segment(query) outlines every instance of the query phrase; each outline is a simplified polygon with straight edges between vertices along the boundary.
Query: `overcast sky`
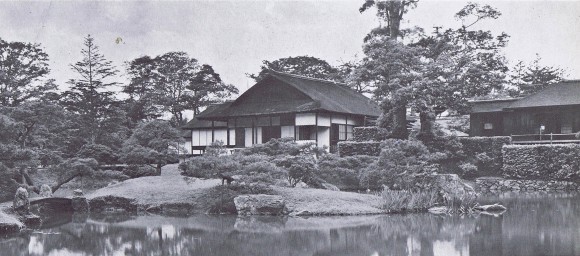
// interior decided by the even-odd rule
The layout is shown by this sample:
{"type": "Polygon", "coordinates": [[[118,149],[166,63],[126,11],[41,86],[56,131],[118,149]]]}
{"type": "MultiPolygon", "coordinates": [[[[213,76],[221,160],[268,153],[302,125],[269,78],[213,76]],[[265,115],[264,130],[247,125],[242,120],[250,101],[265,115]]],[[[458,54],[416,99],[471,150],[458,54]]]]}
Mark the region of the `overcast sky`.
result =
{"type": "MultiPolygon", "coordinates": [[[[145,55],[155,56],[170,51],[184,51],[201,62],[212,65],[227,83],[232,83],[243,91],[253,84],[253,80],[246,78],[245,73],[257,73],[262,60],[273,60],[283,57],[305,55],[315,56],[335,65],[361,56],[362,37],[379,24],[372,11],[361,14],[357,11],[364,0],[352,1],[261,1],[129,2],[0,2],[0,38],[9,41],[39,42],[50,56],[51,76],[61,85],[74,76],[68,65],[81,59],[80,52],[84,37],[88,34],[93,35],[103,54],[122,70],[126,61],[145,55]],[[122,42],[117,45],[116,38],[121,38],[122,42]]],[[[505,32],[511,36],[506,52],[508,59],[513,62],[518,60],[531,61],[538,52],[546,65],[555,65],[568,69],[569,78],[580,78],[580,1],[493,1],[488,3],[500,10],[504,14],[497,20],[483,22],[479,28],[489,29],[496,33],[505,32]]],[[[452,16],[465,5],[466,1],[432,1],[423,0],[405,16],[404,26],[418,25],[430,31],[433,26],[458,27],[461,23],[452,16]]]]}

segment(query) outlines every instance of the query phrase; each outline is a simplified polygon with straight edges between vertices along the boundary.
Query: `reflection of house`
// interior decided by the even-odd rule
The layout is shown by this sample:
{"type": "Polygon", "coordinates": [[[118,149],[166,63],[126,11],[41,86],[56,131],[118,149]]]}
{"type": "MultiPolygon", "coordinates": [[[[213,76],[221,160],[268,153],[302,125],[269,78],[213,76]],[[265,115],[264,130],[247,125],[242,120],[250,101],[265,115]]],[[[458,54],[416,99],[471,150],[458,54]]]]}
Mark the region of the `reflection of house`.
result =
{"type": "Polygon", "coordinates": [[[574,133],[580,131],[580,80],[575,80],[555,84],[535,94],[523,98],[503,100],[474,101],[470,117],[470,136],[513,136],[515,142],[523,140],[529,142],[548,142],[554,140],[567,141],[576,140],[574,133]]]}
{"type": "Polygon", "coordinates": [[[352,135],[353,127],[367,124],[371,120],[376,119],[380,113],[378,106],[365,96],[342,84],[328,81],[271,71],[267,76],[244,93],[234,101],[212,106],[198,115],[183,128],[191,131],[192,154],[201,154],[207,145],[215,141],[221,141],[230,148],[240,148],[267,142],[272,138],[292,137],[299,142],[313,142],[320,146],[333,147],[339,141],[349,139],[352,135]]]}

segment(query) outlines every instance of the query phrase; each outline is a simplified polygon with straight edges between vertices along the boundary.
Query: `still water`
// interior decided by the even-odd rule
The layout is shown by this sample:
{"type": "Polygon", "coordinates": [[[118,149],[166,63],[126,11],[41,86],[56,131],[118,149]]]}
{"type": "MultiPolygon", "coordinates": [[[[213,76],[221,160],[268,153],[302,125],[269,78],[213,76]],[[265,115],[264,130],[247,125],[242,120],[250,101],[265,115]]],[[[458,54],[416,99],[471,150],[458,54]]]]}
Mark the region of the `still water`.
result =
{"type": "Polygon", "coordinates": [[[44,227],[15,236],[0,239],[0,255],[368,255],[566,255],[580,255],[580,194],[538,193],[521,194],[511,193],[483,196],[480,201],[484,203],[499,202],[508,207],[508,211],[498,216],[480,214],[471,216],[442,216],[427,214],[339,217],[322,217],[300,218],[213,216],[200,215],[187,218],[150,216],[99,216],[63,215],[45,220],[44,227]]]}

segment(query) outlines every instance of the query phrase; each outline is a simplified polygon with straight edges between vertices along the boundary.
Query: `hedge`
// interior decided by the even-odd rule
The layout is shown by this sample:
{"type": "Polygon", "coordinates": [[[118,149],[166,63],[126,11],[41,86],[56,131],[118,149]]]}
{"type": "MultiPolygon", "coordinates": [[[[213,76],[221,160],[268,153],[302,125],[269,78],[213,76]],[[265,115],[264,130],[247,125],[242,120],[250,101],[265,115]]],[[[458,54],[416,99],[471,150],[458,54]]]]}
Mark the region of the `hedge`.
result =
{"type": "Polygon", "coordinates": [[[459,142],[463,145],[463,149],[466,159],[476,159],[483,154],[487,155],[490,159],[489,163],[477,163],[478,170],[475,176],[479,177],[486,176],[500,176],[502,172],[503,161],[502,146],[511,144],[511,136],[495,136],[493,137],[459,137],[459,142]]]}
{"type": "Polygon", "coordinates": [[[381,142],[371,141],[362,142],[352,141],[343,141],[338,143],[338,153],[340,157],[349,156],[359,155],[378,156],[381,151],[381,142]]]}
{"type": "Polygon", "coordinates": [[[511,145],[503,147],[503,157],[504,161],[503,168],[503,176],[507,178],[520,179],[543,180],[552,180],[573,181],[580,182],[580,145],[574,144],[561,144],[559,145],[511,145]]]}
{"type": "Polygon", "coordinates": [[[356,141],[360,142],[365,141],[381,141],[386,139],[389,137],[389,133],[387,129],[374,126],[369,126],[371,127],[355,127],[353,130],[353,140],[356,141]]]}

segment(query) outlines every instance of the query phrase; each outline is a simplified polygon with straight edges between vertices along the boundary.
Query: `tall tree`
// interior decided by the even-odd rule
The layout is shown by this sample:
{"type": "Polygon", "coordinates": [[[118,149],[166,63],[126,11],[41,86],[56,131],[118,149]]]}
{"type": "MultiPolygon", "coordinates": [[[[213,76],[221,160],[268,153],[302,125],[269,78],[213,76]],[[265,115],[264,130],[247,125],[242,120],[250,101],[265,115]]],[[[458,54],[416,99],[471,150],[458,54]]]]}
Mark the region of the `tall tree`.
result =
{"type": "Polygon", "coordinates": [[[64,92],[62,102],[65,107],[71,112],[77,115],[76,123],[79,129],[78,136],[85,143],[118,143],[123,136],[122,122],[123,116],[122,112],[111,88],[120,83],[113,81],[119,71],[113,66],[112,62],[107,60],[100,52],[92,37],[89,34],[84,41],[84,48],[80,51],[83,57],[82,60],[71,65],[72,70],[75,71],[79,78],[69,80],[70,89],[64,92]]]}
{"type": "Polygon", "coordinates": [[[39,44],[35,44],[19,42],[8,42],[0,39],[0,106],[7,106],[14,107],[29,99],[40,98],[47,92],[54,90],[56,87],[52,80],[42,79],[49,73],[48,62],[48,55],[42,49],[39,44]]]}
{"type": "Polygon", "coordinates": [[[359,71],[367,79],[366,83],[374,83],[376,97],[383,98],[382,106],[384,110],[382,119],[384,125],[397,124],[397,109],[402,103],[420,113],[421,129],[418,136],[424,140],[430,140],[433,135],[433,123],[436,111],[450,108],[461,111],[465,109],[468,98],[480,95],[485,95],[494,89],[502,88],[507,70],[504,58],[500,51],[505,46],[508,36],[503,33],[497,36],[492,35],[490,31],[474,30],[470,29],[473,25],[482,20],[490,18],[494,19],[499,17],[500,13],[491,7],[486,5],[469,4],[456,14],[456,18],[463,20],[463,25],[457,29],[436,29],[432,36],[420,35],[413,37],[417,40],[404,44],[381,35],[370,38],[364,47],[365,57],[359,71]]]}
{"type": "Polygon", "coordinates": [[[307,56],[298,56],[294,57],[290,57],[282,58],[272,61],[263,60],[262,62],[261,71],[257,74],[248,74],[248,76],[257,82],[264,78],[267,74],[268,70],[272,70],[320,79],[333,80],[342,80],[338,75],[338,70],[334,67],[324,60],[315,57],[307,56]]]}
{"type": "MultiPolygon", "coordinates": [[[[384,1],[366,0],[364,4],[358,9],[361,13],[373,8],[371,7],[376,7],[376,14],[381,20],[386,22],[386,29],[384,29],[382,34],[387,34],[384,32],[388,31],[388,39],[396,42],[401,34],[400,25],[404,15],[411,9],[416,7],[418,0],[390,0],[384,1]]],[[[406,115],[407,107],[407,103],[403,97],[395,97],[391,95],[386,95],[382,102],[383,112],[383,120],[388,119],[390,120],[381,122],[383,126],[387,126],[387,123],[391,131],[391,136],[395,138],[401,138],[403,139],[408,137],[406,115]],[[396,100],[399,102],[392,102],[396,100]]],[[[402,80],[395,79],[391,80],[390,80],[380,82],[384,85],[378,85],[378,88],[382,88],[383,86],[390,87],[402,80]]]]}
{"type": "Polygon", "coordinates": [[[406,95],[411,99],[413,109],[420,113],[421,129],[418,137],[424,141],[432,140],[433,135],[433,123],[435,119],[435,114],[438,109],[452,109],[463,113],[468,108],[467,99],[477,96],[487,95],[491,92],[502,88],[505,82],[505,75],[508,70],[505,59],[501,51],[507,43],[509,37],[504,32],[496,36],[489,31],[471,29],[476,24],[487,19],[496,19],[500,17],[501,13],[491,6],[470,3],[456,13],[455,18],[462,21],[462,26],[457,29],[436,29],[432,36],[423,37],[418,42],[410,45],[419,49],[422,62],[420,68],[421,80],[415,81],[412,85],[413,90],[420,93],[406,95]]]}
{"type": "Polygon", "coordinates": [[[131,77],[131,81],[123,90],[129,94],[130,98],[141,104],[135,111],[138,120],[150,119],[166,111],[172,114],[174,120],[173,125],[178,126],[184,123],[183,111],[192,109],[196,114],[200,112],[200,109],[212,103],[219,102],[239,92],[232,84],[226,84],[210,65],[205,64],[201,65],[196,58],[190,58],[186,52],[170,52],[153,58],[146,56],[131,61],[128,66],[128,72],[131,77]]]}
{"type": "Polygon", "coordinates": [[[562,81],[565,74],[565,70],[559,67],[549,66],[541,66],[541,57],[536,53],[536,58],[530,63],[526,65],[522,60],[518,62],[511,71],[509,83],[513,88],[508,88],[508,92],[510,96],[519,97],[535,93],[555,83],[562,81]]]}

